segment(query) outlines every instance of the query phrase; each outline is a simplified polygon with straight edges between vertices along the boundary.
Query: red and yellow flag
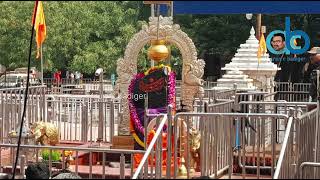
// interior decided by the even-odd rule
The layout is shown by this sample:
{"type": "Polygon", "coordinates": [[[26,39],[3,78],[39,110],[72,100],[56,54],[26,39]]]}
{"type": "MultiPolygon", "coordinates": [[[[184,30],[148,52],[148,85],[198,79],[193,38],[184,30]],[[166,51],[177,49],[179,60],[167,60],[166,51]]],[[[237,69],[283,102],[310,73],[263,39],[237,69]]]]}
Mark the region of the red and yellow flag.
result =
{"type": "Polygon", "coordinates": [[[257,54],[258,58],[258,62],[259,64],[261,60],[261,56],[267,52],[266,42],[264,36],[262,32],[259,42],[259,45],[257,54]]]}
{"type": "MultiPolygon", "coordinates": [[[[46,37],[46,31],[45,16],[43,10],[43,5],[41,1],[39,1],[38,4],[35,21],[35,25],[34,28],[36,32],[36,36],[37,50],[37,54],[36,58],[39,58],[40,56],[40,48],[46,37]]],[[[36,3],[33,11],[32,22],[34,21],[34,15],[37,3],[36,3]]]]}

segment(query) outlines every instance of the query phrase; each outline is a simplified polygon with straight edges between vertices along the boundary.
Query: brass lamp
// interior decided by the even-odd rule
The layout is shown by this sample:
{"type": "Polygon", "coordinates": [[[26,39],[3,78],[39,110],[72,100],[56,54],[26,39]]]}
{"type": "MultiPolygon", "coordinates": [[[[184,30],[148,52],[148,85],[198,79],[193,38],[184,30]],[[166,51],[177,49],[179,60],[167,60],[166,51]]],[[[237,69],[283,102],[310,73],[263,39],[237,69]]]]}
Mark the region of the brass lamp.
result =
{"type": "Polygon", "coordinates": [[[149,49],[148,50],[148,57],[153,60],[158,62],[165,59],[169,56],[169,51],[165,44],[165,40],[161,40],[157,39],[158,40],[151,40],[151,45],[149,49]]]}
{"type": "Polygon", "coordinates": [[[161,61],[165,59],[169,56],[169,51],[165,44],[167,42],[163,39],[159,39],[159,28],[160,22],[159,24],[160,18],[160,7],[158,4],[158,14],[157,31],[157,39],[155,40],[151,40],[151,45],[148,50],[148,58],[152,60],[157,62],[161,61]]]}

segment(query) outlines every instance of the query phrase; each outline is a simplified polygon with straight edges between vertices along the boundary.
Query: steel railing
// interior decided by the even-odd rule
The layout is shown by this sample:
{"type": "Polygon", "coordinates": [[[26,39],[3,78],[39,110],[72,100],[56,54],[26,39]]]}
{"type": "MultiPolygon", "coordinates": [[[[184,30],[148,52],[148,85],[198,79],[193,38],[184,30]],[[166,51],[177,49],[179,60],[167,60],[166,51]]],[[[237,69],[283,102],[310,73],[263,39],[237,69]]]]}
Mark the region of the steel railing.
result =
{"type": "MultiPolygon", "coordinates": [[[[66,160],[65,151],[73,151],[74,165],[70,165],[68,169],[74,172],[78,175],[88,174],[87,178],[91,179],[96,178],[99,174],[103,180],[107,175],[107,165],[106,160],[107,154],[116,154],[120,155],[120,160],[119,175],[120,179],[124,179],[127,177],[132,177],[134,172],[133,161],[133,154],[144,154],[146,151],[135,150],[113,149],[98,147],[93,148],[81,147],[59,146],[48,146],[26,145],[21,145],[19,150],[23,152],[19,157],[20,173],[24,175],[24,168],[28,162],[34,163],[41,162],[38,157],[41,157],[41,150],[49,150],[49,160],[46,160],[48,164],[50,173],[50,178],[53,172],[53,164],[52,155],[53,151],[57,151],[61,152],[61,161],[62,169],[66,169],[66,160]],[[80,170],[80,156],[84,153],[88,153],[89,161],[84,165],[88,167],[88,172],[83,171],[85,170],[80,170]],[[126,165],[125,155],[129,155],[131,160],[130,169],[131,169],[130,174],[125,174],[125,163],[126,165]],[[94,153],[102,154],[102,158],[95,163],[93,156],[94,153]],[[99,167],[100,165],[101,172],[98,174],[96,169],[94,174],[92,169],[99,167]],[[99,165],[97,163],[98,161],[99,165]]],[[[0,157],[0,168],[13,167],[13,165],[16,152],[17,144],[0,144],[0,155],[3,150],[3,148],[10,149],[11,153],[9,158],[13,161],[11,163],[7,164],[2,163],[3,157],[0,157]]],[[[58,171],[58,169],[55,170],[58,171]]]]}
{"type": "MultiPolygon", "coordinates": [[[[178,113],[174,118],[174,123],[179,119],[184,120],[186,129],[195,128],[194,121],[198,120],[200,125],[198,130],[201,132],[201,140],[200,151],[201,157],[200,161],[201,165],[201,176],[209,176],[217,178],[224,170],[229,170],[229,179],[232,173],[233,157],[235,155],[239,157],[239,165],[242,169],[243,176],[245,176],[246,169],[257,169],[257,176],[260,177],[260,169],[270,169],[272,176],[274,170],[276,159],[277,161],[275,135],[275,123],[272,123],[271,132],[265,132],[263,128],[266,121],[275,122],[275,118],[289,118],[285,115],[272,114],[240,113],[178,113]],[[264,158],[269,154],[271,160],[271,164],[267,164],[265,160],[260,161],[259,157],[256,164],[247,165],[245,160],[247,156],[260,157],[264,158]],[[256,131],[254,132],[245,128],[245,117],[256,123],[252,124],[256,131]],[[241,148],[234,153],[237,143],[241,145],[241,148]],[[271,152],[267,153],[266,151],[268,143],[270,148],[271,152]],[[237,127],[238,121],[241,126],[237,127]]],[[[181,138],[178,131],[178,126],[174,126],[174,131],[174,159],[174,174],[173,178],[177,178],[179,172],[177,163],[178,153],[181,154],[178,148],[177,138],[181,138]]],[[[185,156],[185,164],[187,171],[187,173],[185,177],[190,178],[190,160],[191,156],[187,153],[185,156]]],[[[186,149],[190,149],[189,139],[191,138],[188,132],[179,142],[181,143],[183,138],[186,145],[180,145],[186,149]]]]}
{"type": "Polygon", "coordinates": [[[169,178],[171,173],[170,171],[171,159],[172,155],[171,150],[172,143],[171,145],[172,128],[171,126],[172,122],[171,113],[172,108],[170,105],[168,108],[168,114],[161,114],[156,117],[157,120],[156,125],[156,131],[150,143],[146,146],[146,152],[142,158],[142,159],[131,179],[144,178],[142,179],[150,178],[154,178],[159,179],[164,176],[169,178]],[[162,133],[164,132],[163,128],[167,123],[167,148],[163,148],[163,142],[162,133]],[[167,159],[165,161],[167,165],[165,171],[165,175],[163,175],[163,152],[166,152],[167,159]],[[160,118],[162,118],[161,120],[160,122],[160,118]]]}
{"type": "MultiPolygon", "coordinates": [[[[243,106],[246,110],[245,112],[258,113],[282,114],[289,115],[289,110],[293,108],[293,116],[298,118],[298,114],[302,114],[308,112],[308,106],[312,106],[317,104],[314,102],[296,102],[276,101],[241,101],[239,104],[243,106]]],[[[285,119],[277,119],[276,121],[276,125],[277,133],[276,131],[277,142],[280,143],[284,136],[284,132],[286,128],[287,122],[285,119]]],[[[296,128],[294,124],[294,131],[296,131],[296,128]]]]}
{"type": "Polygon", "coordinates": [[[106,99],[102,101],[98,100],[98,98],[83,99],[79,98],[66,98],[58,98],[55,100],[46,100],[46,121],[55,124],[61,131],[61,140],[75,141],[88,142],[93,142],[102,137],[103,142],[112,142],[112,137],[118,133],[117,128],[121,114],[120,103],[116,102],[112,99],[106,99]]]}
{"type": "Polygon", "coordinates": [[[316,162],[305,162],[301,163],[299,170],[300,175],[300,179],[319,179],[319,174],[317,174],[311,171],[311,169],[309,169],[308,173],[304,172],[306,171],[306,167],[311,167],[319,169],[320,165],[320,163],[316,162]]]}
{"type": "MultiPolygon", "coordinates": [[[[297,168],[303,163],[304,162],[314,162],[317,160],[317,156],[318,146],[316,142],[318,136],[319,136],[318,131],[319,127],[318,120],[318,109],[314,109],[314,110],[304,114],[298,118],[296,122],[297,132],[296,140],[297,142],[296,146],[297,150],[297,168]]],[[[299,177],[299,174],[296,175],[299,177]]],[[[298,169],[297,170],[298,173],[299,173],[298,169]]]]}
{"type": "MultiPolygon", "coordinates": [[[[0,92],[0,141],[3,142],[7,137],[10,131],[15,131],[20,124],[22,116],[24,101],[25,88],[11,88],[7,89],[1,89],[0,92]]],[[[31,123],[38,121],[44,120],[45,112],[44,103],[45,105],[45,88],[46,87],[42,86],[29,87],[27,106],[26,107],[26,113],[24,121],[27,126],[31,123]]]]}
{"type": "Polygon", "coordinates": [[[274,91],[278,93],[276,94],[275,99],[278,100],[284,100],[294,102],[298,101],[307,102],[309,101],[309,91],[311,84],[309,83],[298,83],[280,82],[276,82],[275,85],[274,91]]]}
{"type": "MultiPolygon", "coordinates": [[[[316,109],[308,113],[308,105],[315,105],[315,103],[264,101],[274,96],[280,97],[278,93],[285,93],[286,89],[278,88],[279,92],[272,93],[260,92],[237,92],[236,89],[221,91],[208,90],[207,94],[203,100],[196,101],[195,107],[198,112],[204,111],[209,113],[178,113],[174,118],[175,126],[171,123],[171,115],[162,115],[157,118],[157,130],[155,135],[147,149],[143,163],[139,164],[135,178],[172,177],[176,178],[179,171],[177,157],[177,153],[190,148],[191,135],[187,132],[193,127],[201,134],[200,159],[201,175],[218,178],[227,169],[231,178],[231,169],[234,162],[233,155],[238,156],[237,160],[242,172],[243,178],[247,169],[255,169],[259,178],[261,169],[269,169],[273,177],[281,178],[286,176],[290,178],[298,175],[298,168],[294,173],[287,175],[289,167],[293,167],[293,161],[297,168],[302,162],[314,160],[315,140],[309,137],[316,137],[316,109]],[[167,164],[175,163],[173,169],[166,168],[163,175],[161,161],[149,164],[151,158],[162,159],[163,152],[167,153],[167,164]],[[167,131],[168,135],[167,142],[169,148],[162,148],[163,142],[161,136],[165,124],[169,125],[167,131]],[[278,136],[278,119],[285,121],[285,132],[283,136],[278,136]],[[284,139],[280,154],[276,154],[277,139],[284,139]],[[295,119],[291,123],[288,112],[291,107],[295,108],[294,115],[295,119]],[[247,164],[247,156],[257,160],[251,164],[247,164]],[[265,162],[267,156],[271,159],[270,163],[265,162]],[[205,105],[205,101],[209,101],[209,105],[205,105]],[[174,161],[169,158],[173,154],[174,161]],[[301,116],[296,113],[306,113],[301,116]],[[230,113],[235,111],[243,113],[230,113]],[[169,137],[174,136],[172,141],[169,137]],[[178,139],[181,144],[177,145],[178,139]]],[[[121,103],[110,99],[99,100],[95,98],[73,98],[69,97],[65,98],[51,96],[55,99],[47,99],[42,88],[34,88],[30,94],[26,122],[30,123],[42,120],[56,124],[61,131],[61,140],[92,142],[102,135],[104,141],[111,142],[121,114],[121,103]],[[101,125],[105,127],[101,132],[101,125]]],[[[10,129],[15,129],[19,121],[19,109],[23,103],[23,88],[0,89],[0,123],[2,144],[10,129]]],[[[185,164],[187,171],[186,177],[191,178],[191,155],[187,153],[182,153],[186,160],[185,164]]],[[[296,85],[284,84],[291,92],[300,91],[306,91],[307,84],[296,85]]],[[[298,98],[289,98],[289,100],[300,99],[298,98]]]]}
{"type": "MultiPolygon", "coordinates": [[[[274,92],[269,93],[265,92],[256,91],[256,96],[260,92],[260,94],[264,96],[263,100],[284,100],[290,102],[308,102],[309,100],[309,95],[310,83],[293,83],[279,82],[275,82],[274,92]]],[[[235,87],[231,89],[227,90],[218,90],[212,89],[212,87],[209,88],[205,86],[205,91],[204,100],[208,100],[210,105],[212,102],[215,103],[216,99],[231,99],[232,96],[235,96],[235,92],[238,92],[236,84],[235,87]]]]}
{"type": "Polygon", "coordinates": [[[277,164],[276,174],[272,178],[279,179],[287,179],[308,178],[320,178],[319,170],[308,169],[307,173],[302,174],[303,168],[305,166],[312,166],[312,163],[307,162],[315,162],[316,160],[318,148],[317,145],[316,140],[318,136],[317,130],[318,122],[317,124],[318,118],[317,119],[318,108],[303,114],[301,112],[294,118],[292,122],[288,121],[284,139],[282,146],[280,158],[277,164]],[[309,175],[306,178],[305,174],[309,175]]]}
{"type": "Polygon", "coordinates": [[[294,159],[295,160],[294,156],[295,156],[294,152],[293,133],[293,121],[294,121],[293,117],[290,117],[286,128],[285,134],[280,153],[279,158],[273,179],[279,179],[286,178],[293,179],[295,176],[295,171],[294,173],[295,168],[295,164],[294,159]]]}
{"type": "MultiPolygon", "coordinates": [[[[118,99],[110,98],[105,98],[100,100],[98,96],[63,96],[45,95],[45,87],[30,87],[26,112],[25,125],[28,128],[30,124],[40,121],[49,122],[55,124],[60,131],[61,138],[59,139],[69,141],[94,142],[99,138],[106,142],[112,142],[112,137],[118,133],[117,128],[121,117],[121,104],[118,99]]],[[[0,142],[8,142],[8,134],[12,131],[18,131],[18,126],[22,115],[24,96],[24,88],[14,88],[10,89],[0,90],[0,142]]]]}

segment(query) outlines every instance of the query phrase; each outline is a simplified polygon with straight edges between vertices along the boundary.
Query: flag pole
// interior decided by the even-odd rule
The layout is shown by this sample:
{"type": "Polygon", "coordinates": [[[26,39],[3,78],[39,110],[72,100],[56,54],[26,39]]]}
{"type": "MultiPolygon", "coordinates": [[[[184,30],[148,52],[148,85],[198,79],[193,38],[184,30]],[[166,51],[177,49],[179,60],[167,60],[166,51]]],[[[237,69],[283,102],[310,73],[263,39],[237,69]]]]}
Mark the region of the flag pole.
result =
{"type": "Polygon", "coordinates": [[[44,85],[43,76],[43,59],[42,48],[42,44],[41,42],[40,50],[41,64],[41,85],[43,86],[44,85]]]}

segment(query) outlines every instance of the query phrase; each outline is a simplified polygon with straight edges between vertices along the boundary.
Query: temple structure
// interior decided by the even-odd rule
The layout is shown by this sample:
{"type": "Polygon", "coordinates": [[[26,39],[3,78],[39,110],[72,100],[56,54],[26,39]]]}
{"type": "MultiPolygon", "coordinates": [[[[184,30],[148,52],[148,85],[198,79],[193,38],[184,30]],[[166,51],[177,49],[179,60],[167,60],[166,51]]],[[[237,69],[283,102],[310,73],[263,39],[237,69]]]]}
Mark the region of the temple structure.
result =
{"type": "Polygon", "coordinates": [[[248,78],[248,75],[246,75],[241,71],[235,68],[234,70],[229,71],[219,79],[217,81],[217,86],[213,88],[217,90],[223,90],[232,89],[234,86],[235,83],[237,86],[237,90],[246,91],[252,91],[257,89],[258,88],[253,85],[253,79],[248,78]]]}
{"type": "Polygon", "coordinates": [[[255,34],[254,28],[252,26],[249,37],[244,44],[241,44],[239,48],[229,64],[227,64],[222,70],[230,71],[236,68],[240,71],[249,76],[249,78],[253,79],[253,84],[260,90],[268,92],[273,92],[274,81],[274,77],[278,69],[277,65],[271,62],[271,58],[270,58],[268,53],[263,54],[261,58],[259,63],[257,55],[259,45],[259,41],[256,39],[255,34]]]}

